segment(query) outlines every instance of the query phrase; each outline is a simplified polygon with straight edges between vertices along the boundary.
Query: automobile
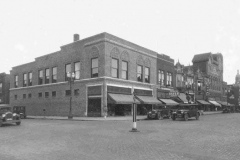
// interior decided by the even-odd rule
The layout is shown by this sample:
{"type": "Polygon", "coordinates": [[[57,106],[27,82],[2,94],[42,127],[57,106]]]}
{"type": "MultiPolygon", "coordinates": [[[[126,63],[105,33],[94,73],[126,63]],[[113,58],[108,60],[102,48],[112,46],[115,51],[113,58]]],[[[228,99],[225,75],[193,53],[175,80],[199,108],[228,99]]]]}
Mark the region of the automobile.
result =
{"type": "Polygon", "coordinates": [[[1,128],[3,124],[7,124],[14,123],[17,125],[20,125],[21,123],[21,119],[19,114],[15,113],[12,112],[12,106],[11,106],[8,104],[0,104],[0,126],[1,128]]]}
{"type": "Polygon", "coordinates": [[[163,106],[155,106],[153,110],[148,112],[147,114],[147,118],[150,119],[159,119],[157,120],[165,118],[169,118],[171,117],[170,108],[171,107],[163,106]]]}
{"type": "Polygon", "coordinates": [[[222,111],[222,113],[230,113],[231,111],[230,106],[225,106],[222,111]]]}
{"type": "Polygon", "coordinates": [[[182,118],[186,121],[190,118],[195,117],[197,121],[198,119],[199,121],[200,113],[198,110],[198,105],[196,104],[179,104],[179,108],[176,110],[172,112],[172,120],[176,120],[176,118],[182,118]]]}
{"type": "Polygon", "coordinates": [[[26,119],[27,115],[26,117],[26,110],[25,106],[14,106],[13,109],[13,113],[16,113],[20,115],[21,119],[26,119]]]}

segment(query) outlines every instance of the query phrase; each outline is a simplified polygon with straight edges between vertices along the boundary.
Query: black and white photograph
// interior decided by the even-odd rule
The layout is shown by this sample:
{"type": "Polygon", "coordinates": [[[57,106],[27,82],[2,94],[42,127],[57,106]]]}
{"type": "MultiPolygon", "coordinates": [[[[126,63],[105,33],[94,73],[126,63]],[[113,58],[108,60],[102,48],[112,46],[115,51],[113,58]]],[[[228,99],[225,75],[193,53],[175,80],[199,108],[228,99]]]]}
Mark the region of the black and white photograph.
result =
{"type": "Polygon", "coordinates": [[[240,154],[240,12],[240,1],[236,0],[158,0],[152,1],[140,0],[0,0],[0,160],[240,160],[240,154]]]}

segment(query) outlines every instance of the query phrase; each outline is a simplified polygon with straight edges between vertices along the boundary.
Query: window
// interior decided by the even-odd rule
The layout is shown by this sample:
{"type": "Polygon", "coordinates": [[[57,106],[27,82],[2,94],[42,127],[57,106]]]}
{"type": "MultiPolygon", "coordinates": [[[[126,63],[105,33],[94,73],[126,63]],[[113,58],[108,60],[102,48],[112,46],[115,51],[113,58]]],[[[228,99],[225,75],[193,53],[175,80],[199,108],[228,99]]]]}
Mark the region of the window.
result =
{"type": "Polygon", "coordinates": [[[126,79],[127,81],[128,77],[128,62],[122,61],[122,79],[126,79]]]}
{"type": "Polygon", "coordinates": [[[112,63],[111,66],[112,64],[111,69],[111,73],[112,77],[117,78],[118,78],[118,60],[116,59],[112,59],[112,63]]]}
{"type": "Polygon", "coordinates": [[[17,88],[18,86],[18,75],[15,75],[14,82],[14,87],[17,88]]]}
{"type": "Polygon", "coordinates": [[[137,68],[137,81],[142,82],[143,80],[143,72],[142,74],[143,70],[142,66],[138,65],[137,68]]]}
{"type": "Polygon", "coordinates": [[[49,92],[45,92],[45,98],[49,98],[49,92]]]}
{"type": "Polygon", "coordinates": [[[43,84],[43,70],[39,70],[38,75],[38,83],[39,85],[43,84]]]}
{"type": "Polygon", "coordinates": [[[79,89],[75,89],[74,91],[74,95],[77,96],[79,95],[79,89]]]}
{"type": "Polygon", "coordinates": [[[80,78],[80,62],[76,62],[75,64],[74,62],[74,67],[75,79],[79,80],[80,78]]]}
{"type": "Polygon", "coordinates": [[[23,99],[26,99],[26,94],[23,94],[23,99]]]}
{"type": "Polygon", "coordinates": [[[23,74],[23,87],[26,87],[27,85],[27,74],[23,74]]]}
{"type": "Polygon", "coordinates": [[[30,92],[28,95],[28,98],[31,98],[32,96],[32,94],[30,92]]]}
{"type": "Polygon", "coordinates": [[[29,72],[28,75],[28,86],[32,86],[32,72],[29,72]]]}
{"type": "Polygon", "coordinates": [[[202,87],[201,81],[197,81],[197,89],[199,93],[201,90],[201,85],[202,87]]]}
{"type": "Polygon", "coordinates": [[[17,100],[17,95],[14,95],[14,99],[17,100]]]}
{"type": "Polygon", "coordinates": [[[45,84],[48,84],[50,80],[50,76],[49,69],[45,69],[45,84]]]}
{"type": "Polygon", "coordinates": [[[145,83],[150,83],[150,68],[146,67],[145,68],[145,83]]]}
{"type": "Polygon", "coordinates": [[[161,86],[165,85],[164,81],[165,83],[164,76],[164,71],[163,70],[159,70],[158,72],[158,76],[159,80],[158,78],[159,83],[161,86]]]}
{"type": "Polygon", "coordinates": [[[65,67],[65,81],[68,81],[70,79],[71,73],[71,64],[66,64],[65,67]]]}
{"type": "Polygon", "coordinates": [[[168,72],[167,73],[167,84],[168,86],[172,86],[172,73],[168,72]]]}
{"type": "Polygon", "coordinates": [[[42,93],[40,91],[38,94],[39,99],[40,98],[42,97],[42,93]]]}
{"type": "Polygon", "coordinates": [[[71,91],[70,90],[66,90],[65,93],[66,96],[71,96],[71,91]]]}
{"type": "Polygon", "coordinates": [[[52,91],[52,97],[56,97],[56,91],[52,91]]]}
{"type": "Polygon", "coordinates": [[[91,70],[91,77],[94,78],[94,77],[98,77],[98,58],[94,58],[92,59],[91,70]]]}
{"type": "Polygon", "coordinates": [[[52,83],[56,83],[57,81],[57,67],[53,67],[52,70],[52,83]]]}
{"type": "Polygon", "coordinates": [[[0,93],[4,93],[2,91],[2,83],[0,83],[0,93]]]}

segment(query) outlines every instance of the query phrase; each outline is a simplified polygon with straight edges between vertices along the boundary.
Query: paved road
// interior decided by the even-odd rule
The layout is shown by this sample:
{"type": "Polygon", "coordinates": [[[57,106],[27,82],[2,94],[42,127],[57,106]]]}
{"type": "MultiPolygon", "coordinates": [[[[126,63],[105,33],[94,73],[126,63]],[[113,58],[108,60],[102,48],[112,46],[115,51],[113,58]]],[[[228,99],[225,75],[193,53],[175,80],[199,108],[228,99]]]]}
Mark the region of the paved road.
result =
{"type": "Polygon", "coordinates": [[[160,120],[146,120],[137,122],[137,127],[140,132],[129,132],[132,127],[132,121],[78,121],[56,120],[29,119],[23,120],[21,126],[9,125],[0,128],[0,160],[78,160],[114,160],[127,160],[131,159],[144,160],[189,160],[194,159],[201,160],[236,160],[240,159],[240,113],[232,114],[218,114],[201,116],[199,121],[193,119],[185,122],[181,120],[173,121],[168,119],[160,120]]]}

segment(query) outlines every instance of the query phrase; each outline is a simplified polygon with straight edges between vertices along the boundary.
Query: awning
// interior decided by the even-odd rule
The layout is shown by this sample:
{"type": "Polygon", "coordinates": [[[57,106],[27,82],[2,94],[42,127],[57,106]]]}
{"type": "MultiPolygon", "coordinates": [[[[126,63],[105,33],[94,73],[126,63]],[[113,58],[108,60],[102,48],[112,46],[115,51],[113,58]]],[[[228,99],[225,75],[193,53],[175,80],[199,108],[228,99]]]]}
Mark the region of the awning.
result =
{"type": "Polygon", "coordinates": [[[221,105],[215,101],[209,101],[210,103],[216,106],[222,107],[221,106],[221,105]]]}
{"type": "Polygon", "coordinates": [[[167,105],[177,105],[180,104],[176,102],[171,99],[159,99],[161,102],[167,105]]]}
{"type": "Polygon", "coordinates": [[[205,105],[211,105],[211,104],[203,100],[197,100],[198,103],[205,105]]]}
{"type": "Polygon", "coordinates": [[[228,105],[227,102],[219,101],[216,102],[224,106],[227,106],[228,105]]]}
{"type": "Polygon", "coordinates": [[[163,104],[161,102],[154,97],[150,96],[136,96],[136,97],[141,103],[148,104],[163,104]]]}
{"type": "Polygon", "coordinates": [[[182,101],[184,102],[182,103],[188,103],[188,100],[186,98],[186,94],[182,93],[181,92],[178,96],[178,98],[182,101]]]}
{"type": "MultiPolygon", "coordinates": [[[[134,103],[133,99],[133,95],[116,94],[115,94],[109,93],[108,96],[108,103],[119,104],[130,104],[134,103]]],[[[139,104],[140,103],[136,98],[136,101],[135,102],[139,104]]]]}

